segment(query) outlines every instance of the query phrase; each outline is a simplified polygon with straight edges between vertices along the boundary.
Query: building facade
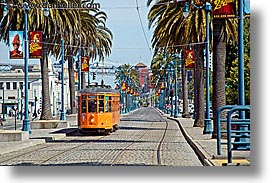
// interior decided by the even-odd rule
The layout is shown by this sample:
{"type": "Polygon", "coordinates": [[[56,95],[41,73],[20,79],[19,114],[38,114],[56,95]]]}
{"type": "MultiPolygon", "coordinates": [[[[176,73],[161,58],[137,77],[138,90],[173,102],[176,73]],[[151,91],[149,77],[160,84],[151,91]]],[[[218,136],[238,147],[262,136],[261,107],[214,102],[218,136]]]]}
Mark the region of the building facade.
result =
{"type": "MultiPolygon", "coordinates": [[[[25,79],[24,66],[22,65],[0,65],[0,104],[1,102],[0,109],[1,117],[4,113],[5,117],[12,116],[16,113],[11,109],[14,107],[18,109],[19,115],[21,111],[24,114],[24,103],[25,89],[24,77],[25,79]]],[[[32,115],[36,112],[38,115],[41,113],[42,103],[42,87],[41,70],[39,65],[35,64],[33,65],[29,65],[28,70],[29,74],[28,75],[29,84],[28,82],[28,97],[29,99],[28,104],[29,114],[32,115]]],[[[54,72],[53,68],[49,68],[49,83],[51,106],[51,110],[54,117],[59,114],[61,107],[61,81],[59,80],[58,73],[54,72]]],[[[68,78],[66,75],[65,80],[65,108],[68,108],[69,89],[68,88],[68,78]]]]}

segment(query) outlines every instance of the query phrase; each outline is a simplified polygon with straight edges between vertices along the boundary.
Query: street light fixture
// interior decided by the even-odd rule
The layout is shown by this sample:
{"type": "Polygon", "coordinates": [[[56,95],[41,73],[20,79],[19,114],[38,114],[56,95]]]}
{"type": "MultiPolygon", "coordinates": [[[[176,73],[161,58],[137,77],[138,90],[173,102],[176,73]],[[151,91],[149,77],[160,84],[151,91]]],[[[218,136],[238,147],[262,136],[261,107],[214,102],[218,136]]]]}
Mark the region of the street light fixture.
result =
{"type": "MultiPolygon", "coordinates": [[[[210,117],[210,89],[209,91],[210,86],[210,82],[209,65],[209,13],[210,13],[212,9],[212,5],[208,2],[206,2],[205,5],[201,6],[198,6],[194,4],[190,4],[193,6],[198,9],[204,9],[206,12],[206,43],[205,41],[206,50],[205,54],[206,60],[206,109],[205,122],[203,134],[211,134],[212,132],[212,125],[210,117]]],[[[189,13],[188,14],[189,4],[188,2],[185,2],[184,10],[184,16],[187,17],[189,13]]]]}

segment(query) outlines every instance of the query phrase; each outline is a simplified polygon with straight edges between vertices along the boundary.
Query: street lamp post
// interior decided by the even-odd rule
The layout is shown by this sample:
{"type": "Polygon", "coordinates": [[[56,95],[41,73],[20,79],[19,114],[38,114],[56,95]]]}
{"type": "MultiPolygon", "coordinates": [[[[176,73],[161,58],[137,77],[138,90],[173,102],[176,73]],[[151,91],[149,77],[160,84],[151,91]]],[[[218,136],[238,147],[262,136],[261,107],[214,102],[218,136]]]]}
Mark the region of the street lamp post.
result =
{"type": "MultiPolygon", "coordinates": [[[[199,6],[192,4],[191,5],[198,9],[204,9],[206,12],[206,43],[205,41],[206,50],[205,54],[206,60],[206,107],[205,122],[203,134],[211,134],[212,132],[212,125],[210,117],[210,89],[209,91],[210,86],[210,82],[209,65],[209,13],[210,13],[212,9],[212,5],[208,2],[206,2],[205,5],[201,6],[199,6]]],[[[184,16],[187,17],[188,15],[188,11],[189,3],[187,2],[185,3],[184,12],[184,16]]]]}
{"type": "Polygon", "coordinates": [[[203,134],[211,134],[212,132],[212,126],[210,116],[210,76],[209,69],[210,71],[209,64],[209,14],[212,8],[211,4],[208,2],[207,1],[205,6],[206,16],[206,50],[205,54],[206,60],[206,109],[205,124],[203,134]]]}
{"type": "Polygon", "coordinates": [[[172,117],[174,113],[174,99],[173,101],[174,95],[174,86],[173,82],[174,76],[174,70],[172,66],[173,66],[173,60],[170,64],[171,78],[172,79],[171,86],[170,94],[171,98],[171,112],[170,116],[172,117]]]}
{"type": "Polygon", "coordinates": [[[62,61],[61,67],[62,65],[61,76],[61,101],[62,105],[61,108],[60,120],[66,120],[65,111],[65,98],[64,94],[65,96],[64,86],[65,82],[64,84],[64,38],[62,34],[62,53],[61,58],[62,56],[62,60],[61,63],[62,61]]]}
{"type": "Polygon", "coordinates": [[[4,93],[5,89],[4,86],[5,88],[4,82],[2,85],[3,92],[2,97],[3,100],[2,105],[2,111],[3,119],[1,120],[6,121],[5,114],[5,91],[4,93]]]}
{"type": "Polygon", "coordinates": [[[24,79],[25,83],[25,99],[24,104],[25,108],[24,115],[25,117],[23,121],[23,126],[22,131],[28,131],[30,135],[31,133],[30,122],[29,118],[28,107],[28,99],[29,101],[28,94],[28,59],[29,51],[28,34],[28,16],[29,6],[27,2],[25,2],[23,3],[24,11],[24,19],[25,25],[24,29],[25,41],[24,49],[25,55],[24,59],[25,77],[24,79]]]}
{"type": "Polygon", "coordinates": [[[175,63],[174,61],[175,67],[174,65],[175,69],[175,76],[174,74],[175,78],[175,93],[174,91],[175,95],[175,107],[174,114],[174,118],[177,118],[178,116],[178,94],[177,89],[178,91],[177,84],[177,57],[178,59],[177,55],[174,55],[175,63]]]}
{"type": "MultiPolygon", "coordinates": [[[[245,105],[245,95],[244,76],[244,26],[243,28],[244,20],[244,4],[243,0],[238,0],[238,27],[238,105],[245,105]]],[[[250,141],[250,138],[246,137],[236,137],[234,142],[247,142],[244,144],[239,144],[237,143],[233,145],[233,149],[239,149],[237,150],[246,149],[250,149],[250,145],[248,145],[250,141]]],[[[238,130],[247,131],[248,131],[248,125],[241,125],[238,130]]],[[[245,119],[245,115],[244,111],[240,111],[239,114],[239,119],[245,119]]],[[[244,136],[247,135],[243,133],[239,136],[244,136]]]]}

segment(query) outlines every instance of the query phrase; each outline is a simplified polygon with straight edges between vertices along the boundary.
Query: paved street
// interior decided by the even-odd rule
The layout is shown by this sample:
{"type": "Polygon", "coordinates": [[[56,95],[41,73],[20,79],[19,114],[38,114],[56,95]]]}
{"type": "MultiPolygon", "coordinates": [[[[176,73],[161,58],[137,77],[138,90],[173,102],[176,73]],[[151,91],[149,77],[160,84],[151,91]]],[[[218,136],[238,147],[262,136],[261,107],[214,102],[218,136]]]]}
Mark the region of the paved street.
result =
{"type": "Polygon", "coordinates": [[[49,142],[34,146],[29,147],[22,150],[0,155],[0,165],[21,165],[71,166],[78,165],[101,166],[203,166],[198,158],[183,136],[176,122],[171,121],[159,114],[159,112],[152,108],[142,108],[129,115],[122,115],[121,120],[120,129],[108,136],[92,135],[84,135],[77,133],[49,142]]]}

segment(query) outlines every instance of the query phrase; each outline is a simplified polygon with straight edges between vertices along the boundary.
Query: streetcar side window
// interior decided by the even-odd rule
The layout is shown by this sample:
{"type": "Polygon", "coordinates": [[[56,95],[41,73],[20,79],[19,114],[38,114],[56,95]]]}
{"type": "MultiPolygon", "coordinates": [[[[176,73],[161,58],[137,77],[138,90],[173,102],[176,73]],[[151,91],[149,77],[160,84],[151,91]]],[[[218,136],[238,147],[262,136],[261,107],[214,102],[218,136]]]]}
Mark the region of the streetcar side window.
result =
{"type": "Polygon", "coordinates": [[[112,112],[112,101],[109,101],[108,112],[112,112]]]}
{"type": "Polygon", "coordinates": [[[86,100],[82,100],[82,113],[86,113],[87,111],[87,107],[86,100]]]}
{"type": "Polygon", "coordinates": [[[103,113],[104,111],[104,100],[99,100],[99,113],[103,113]]]}

